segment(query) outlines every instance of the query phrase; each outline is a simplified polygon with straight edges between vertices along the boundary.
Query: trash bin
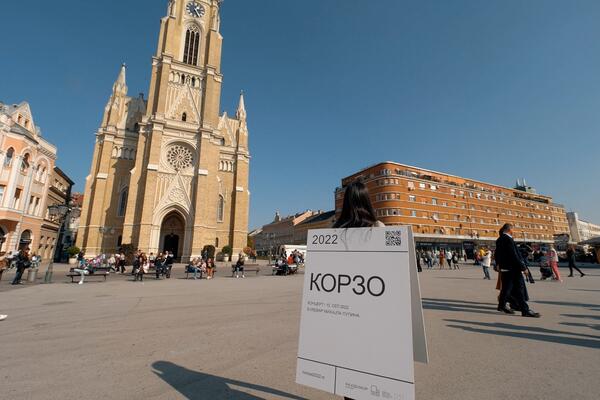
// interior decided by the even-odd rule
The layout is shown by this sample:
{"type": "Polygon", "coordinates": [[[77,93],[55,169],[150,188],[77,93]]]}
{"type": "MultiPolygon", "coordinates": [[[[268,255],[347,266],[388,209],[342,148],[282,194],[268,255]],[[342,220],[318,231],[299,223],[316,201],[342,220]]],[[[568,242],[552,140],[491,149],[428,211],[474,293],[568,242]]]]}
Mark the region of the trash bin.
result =
{"type": "Polygon", "coordinates": [[[27,281],[31,283],[35,283],[37,276],[37,272],[38,272],[37,268],[29,268],[28,270],[27,281]]]}

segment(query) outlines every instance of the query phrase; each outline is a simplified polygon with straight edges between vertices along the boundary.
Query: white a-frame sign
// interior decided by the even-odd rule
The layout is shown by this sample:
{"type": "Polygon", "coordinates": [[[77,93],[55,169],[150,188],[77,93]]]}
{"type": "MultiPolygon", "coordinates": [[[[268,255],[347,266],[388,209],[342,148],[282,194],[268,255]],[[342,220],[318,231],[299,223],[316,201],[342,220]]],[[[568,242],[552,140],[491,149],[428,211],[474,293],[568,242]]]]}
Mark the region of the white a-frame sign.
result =
{"type": "Polygon", "coordinates": [[[309,232],[302,306],[300,337],[297,367],[297,383],[357,400],[410,400],[415,398],[414,379],[414,361],[427,362],[428,358],[413,235],[410,227],[395,227],[315,230],[309,232]]]}

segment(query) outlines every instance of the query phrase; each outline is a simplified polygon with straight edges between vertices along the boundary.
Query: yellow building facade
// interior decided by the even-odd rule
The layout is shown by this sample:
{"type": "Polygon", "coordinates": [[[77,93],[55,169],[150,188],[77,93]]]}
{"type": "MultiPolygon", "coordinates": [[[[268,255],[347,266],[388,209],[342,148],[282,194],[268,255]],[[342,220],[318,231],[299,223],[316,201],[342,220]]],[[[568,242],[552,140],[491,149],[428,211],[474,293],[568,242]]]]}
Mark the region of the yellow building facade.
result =
{"type": "Polygon", "coordinates": [[[127,243],[148,253],[168,250],[184,261],[200,255],[204,246],[213,245],[219,249],[226,245],[232,246],[236,255],[246,246],[250,194],[248,186],[250,157],[248,146],[247,116],[242,93],[235,117],[219,113],[223,76],[221,72],[221,51],[223,39],[219,31],[221,0],[170,0],[167,15],[161,21],[157,52],[152,61],[152,73],[148,98],[127,96],[126,67],[122,67],[105,110],[101,126],[97,133],[90,174],[87,178],[77,243],[89,256],[113,252],[127,243]]]}

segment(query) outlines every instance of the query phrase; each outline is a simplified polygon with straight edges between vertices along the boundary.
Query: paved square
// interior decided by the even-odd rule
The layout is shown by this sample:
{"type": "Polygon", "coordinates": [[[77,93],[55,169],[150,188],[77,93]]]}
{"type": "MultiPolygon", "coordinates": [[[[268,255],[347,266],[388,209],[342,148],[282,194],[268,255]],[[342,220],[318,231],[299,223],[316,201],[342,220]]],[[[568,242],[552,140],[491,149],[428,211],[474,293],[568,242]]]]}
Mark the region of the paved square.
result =
{"type": "MultiPolygon", "coordinates": [[[[83,285],[64,283],[64,273],[56,272],[56,284],[25,287],[14,290],[7,288],[7,276],[0,284],[0,313],[9,314],[9,319],[0,323],[0,383],[2,399],[239,399],[331,399],[335,397],[296,385],[294,381],[301,294],[303,276],[284,277],[252,276],[242,280],[221,276],[212,281],[184,280],[179,266],[175,279],[158,281],[148,278],[143,284],[129,281],[123,276],[111,276],[106,283],[87,283],[83,285]]],[[[565,278],[565,283],[539,282],[529,288],[532,308],[544,314],[541,320],[502,315],[495,311],[495,282],[484,281],[478,268],[466,265],[459,271],[425,271],[420,275],[431,360],[429,365],[416,365],[417,399],[469,400],[510,398],[515,399],[597,399],[600,390],[600,271],[588,269],[592,276],[581,278],[565,278]]]]}

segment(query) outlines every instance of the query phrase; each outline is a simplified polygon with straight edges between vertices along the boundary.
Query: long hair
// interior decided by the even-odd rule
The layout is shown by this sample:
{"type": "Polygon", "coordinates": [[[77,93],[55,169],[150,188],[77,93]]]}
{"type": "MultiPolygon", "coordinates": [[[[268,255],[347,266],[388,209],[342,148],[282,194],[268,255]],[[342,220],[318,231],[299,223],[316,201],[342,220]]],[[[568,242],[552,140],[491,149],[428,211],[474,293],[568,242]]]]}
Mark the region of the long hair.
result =
{"type": "Polygon", "coordinates": [[[349,228],[372,227],[377,221],[377,219],[366,187],[361,181],[354,181],[346,187],[342,211],[340,217],[333,227],[337,228],[349,228]]]}

